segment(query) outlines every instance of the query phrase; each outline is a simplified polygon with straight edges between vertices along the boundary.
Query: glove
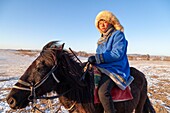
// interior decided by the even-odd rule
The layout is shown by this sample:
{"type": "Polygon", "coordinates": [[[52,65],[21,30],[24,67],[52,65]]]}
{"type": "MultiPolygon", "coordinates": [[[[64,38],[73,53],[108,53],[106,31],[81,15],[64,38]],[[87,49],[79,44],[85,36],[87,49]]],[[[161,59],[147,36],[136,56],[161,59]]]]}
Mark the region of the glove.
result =
{"type": "Polygon", "coordinates": [[[88,59],[88,61],[91,65],[92,64],[96,63],[96,59],[95,56],[90,56],[88,59]]]}

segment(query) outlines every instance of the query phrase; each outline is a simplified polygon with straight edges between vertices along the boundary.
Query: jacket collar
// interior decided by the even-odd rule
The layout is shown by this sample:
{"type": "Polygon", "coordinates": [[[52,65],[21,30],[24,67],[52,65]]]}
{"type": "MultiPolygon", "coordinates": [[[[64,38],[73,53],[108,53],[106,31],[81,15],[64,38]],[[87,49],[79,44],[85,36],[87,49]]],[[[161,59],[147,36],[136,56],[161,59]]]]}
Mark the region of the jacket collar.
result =
{"type": "Polygon", "coordinates": [[[110,36],[111,36],[115,29],[113,28],[115,27],[110,27],[107,31],[107,32],[101,34],[101,36],[98,41],[97,44],[102,44],[102,43],[107,41],[110,36]]]}

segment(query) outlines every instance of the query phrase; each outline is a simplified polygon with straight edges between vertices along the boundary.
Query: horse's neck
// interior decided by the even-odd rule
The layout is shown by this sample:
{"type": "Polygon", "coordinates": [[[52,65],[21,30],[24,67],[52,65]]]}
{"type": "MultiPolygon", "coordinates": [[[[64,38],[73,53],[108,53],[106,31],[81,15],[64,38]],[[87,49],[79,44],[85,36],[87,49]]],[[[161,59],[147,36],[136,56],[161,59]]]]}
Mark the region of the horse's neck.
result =
{"type": "Polygon", "coordinates": [[[66,61],[63,63],[64,67],[67,67],[67,70],[72,73],[68,73],[70,74],[73,74],[73,77],[75,73],[77,75],[75,77],[79,76],[80,77],[83,72],[82,69],[83,69],[80,64],[81,63],[79,63],[73,59],[73,58],[68,56],[67,54],[63,59],[66,61]]]}
{"type": "Polygon", "coordinates": [[[60,100],[63,104],[64,105],[68,108],[68,107],[75,102],[80,103],[77,105],[77,109],[82,109],[82,108],[87,110],[87,111],[93,111],[93,108],[90,108],[90,106],[93,106],[92,97],[92,91],[91,93],[89,82],[90,84],[90,80],[88,80],[86,81],[88,85],[83,87],[81,86],[85,84],[79,79],[82,77],[83,73],[83,67],[81,67],[81,65],[74,60],[73,59],[63,58],[64,59],[63,64],[65,68],[65,70],[63,67],[63,70],[67,76],[64,76],[68,79],[68,83],[67,85],[62,87],[61,89],[62,91],[60,92],[64,92],[69,90],[69,88],[74,88],[67,94],[63,96],[66,98],[60,98],[60,100]],[[66,106],[67,104],[68,106],[66,106]],[[88,110],[86,109],[90,109],[88,110]]]}

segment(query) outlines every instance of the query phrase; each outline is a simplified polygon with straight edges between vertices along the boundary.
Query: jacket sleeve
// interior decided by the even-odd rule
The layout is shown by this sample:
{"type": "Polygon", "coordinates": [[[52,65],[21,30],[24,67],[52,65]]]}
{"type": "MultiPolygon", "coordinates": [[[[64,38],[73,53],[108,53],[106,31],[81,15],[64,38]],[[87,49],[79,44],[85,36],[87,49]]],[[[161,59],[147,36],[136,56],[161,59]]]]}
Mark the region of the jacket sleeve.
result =
{"type": "Polygon", "coordinates": [[[127,40],[126,40],[123,32],[118,32],[118,33],[111,37],[109,38],[114,38],[111,40],[114,40],[111,46],[112,46],[112,49],[110,50],[105,50],[107,51],[101,54],[96,54],[96,56],[95,54],[96,58],[98,64],[103,63],[107,63],[117,61],[121,59],[126,53],[127,45],[127,40]]]}

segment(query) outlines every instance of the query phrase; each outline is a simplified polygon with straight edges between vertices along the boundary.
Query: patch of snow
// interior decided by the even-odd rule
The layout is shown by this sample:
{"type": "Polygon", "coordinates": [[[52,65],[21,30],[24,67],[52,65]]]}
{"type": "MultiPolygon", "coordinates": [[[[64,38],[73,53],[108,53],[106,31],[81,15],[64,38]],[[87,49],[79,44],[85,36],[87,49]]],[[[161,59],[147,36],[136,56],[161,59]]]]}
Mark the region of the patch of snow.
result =
{"type": "MultiPolygon", "coordinates": [[[[5,113],[9,111],[10,109],[6,101],[5,100],[6,95],[9,93],[9,89],[16,83],[19,78],[24,72],[36,57],[37,56],[25,56],[17,54],[15,53],[18,53],[14,50],[0,50],[0,100],[3,100],[1,101],[0,102],[0,113],[5,113]]],[[[170,62],[165,62],[147,61],[130,61],[130,64],[131,66],[136,68],[145,74],[148,82],[148,87],[155,86],[157,86],[160,81],[163,80],[170,80],[170,62]]],[[[151,99],[151,102],[154,104],[158,103],[165,107],[170,113],[170,107],[165,105],[165,103],[161,100],[151,99]]],[[[87,57],[82,57],[78,56],[82,62],[86,62],[87,61],[87,57]]],[[[63,107],[60,108],[62,109],[60,113],[68,113],[66,109],[63,107]]],[[[170,100],[170,94],[166,92],[165,92],[167,96],[167,99],[170,100]]],[[[51,101],[52,104],[55,104],[59,101],[55,99],[56,100],[51,101]]],[[[48,109],[47,108],[45,112],[48,113],[53,112],[48,109]]],[[[31,108],[29,105],[25,108],[28,110],[32,109],[31,108]]],[[[151,92],[147,94],[150,96],[152,96],[151,92]]],[[[45,107],[47,105],[43,105],[42,103],[41,107],[45,107]]],[[[156,94],[157,92],[158,91],[153,89],[153,90],[156,94]]],[[[40,103],[37,99],[37,104],[40,103]]],[[[170,84],[170,83],[166,83],[165,81],[165,84],[170,84]]],[[[55,111],[58,108],[54,108],[55,111]]],[[[16,111],[16,113],[18,112],[20,111],[16,111]]]]}

